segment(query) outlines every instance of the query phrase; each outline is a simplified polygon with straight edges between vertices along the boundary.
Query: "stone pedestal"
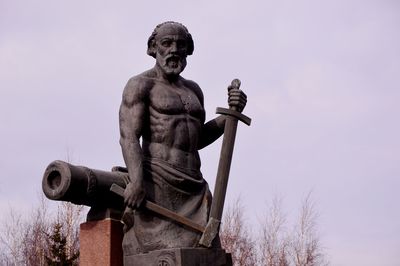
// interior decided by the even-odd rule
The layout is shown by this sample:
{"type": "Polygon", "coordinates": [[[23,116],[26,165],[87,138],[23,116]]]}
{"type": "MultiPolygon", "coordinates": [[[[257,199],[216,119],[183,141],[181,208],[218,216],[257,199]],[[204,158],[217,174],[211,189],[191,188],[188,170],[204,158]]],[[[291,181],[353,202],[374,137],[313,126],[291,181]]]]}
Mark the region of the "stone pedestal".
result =
{"type": "Polygon", "coordinates": [[[123,266],[123,261],[122,243],[123,235],[123,225],[119,220],[107,219],[102,220],[85,222],[80,225],[80,266],[123,266]]]}
{"type": "Polygon", "coordinates": [[[153,251],[148,253],[136,255],[129,256],[124,258],[124,264],[131,266],[232,266],[232,262],[231,255],[226,253],[223,249],[216,249],[194,248],[182,248],[178,249],[168,249],[153,251]]]}

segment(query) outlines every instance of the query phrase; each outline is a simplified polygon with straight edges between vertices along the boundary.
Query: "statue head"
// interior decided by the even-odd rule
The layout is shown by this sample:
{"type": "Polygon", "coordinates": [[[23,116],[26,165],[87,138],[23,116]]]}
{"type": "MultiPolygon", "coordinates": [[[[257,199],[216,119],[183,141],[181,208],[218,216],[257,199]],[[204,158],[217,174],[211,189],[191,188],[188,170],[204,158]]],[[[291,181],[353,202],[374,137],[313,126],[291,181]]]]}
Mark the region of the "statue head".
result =
{"type": "Polygon", "coordinates": [[[156,26],[148,40],[147,44],[148,48],[147,50],[147,54],[155,58],[156,58],[156,52],[154,49],[154,45],[158,34],[164,26],[171,27],[182,30],[185,36],[187,48],[187,55],[192,55],[194,50],[194,43],[191,35],[188,30],[183,24],[176,22],[171,21],[167,21],[159,24],[156,26]]]}
{"type": "Polygon", "coordinates": [[[180,23],[169,21],[157,25],[152,34],[148,40],[148,46],[147,53],[156,59],[156,65],[161,68],[164,73],[168,75],[178,75],[183,71],[186,66],[186,57],[192,54],[194,49],[194,44],[191,36],[186,27],[180,23]]]}

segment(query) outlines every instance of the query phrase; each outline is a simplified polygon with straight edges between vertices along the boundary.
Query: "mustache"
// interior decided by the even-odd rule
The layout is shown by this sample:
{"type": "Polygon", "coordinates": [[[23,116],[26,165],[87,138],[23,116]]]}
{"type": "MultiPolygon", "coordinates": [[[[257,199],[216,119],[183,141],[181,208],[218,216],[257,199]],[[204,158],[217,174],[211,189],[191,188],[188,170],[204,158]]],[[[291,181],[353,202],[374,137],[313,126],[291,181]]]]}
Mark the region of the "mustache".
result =
{"type": "Polygon", "coordinates": [[[175,64],[176,64],[181,67],[185,67],[186,65],[186,57],[177,55],[175,54],[169,54],[171,55],[166,55],[161,62],[162,65],[168,67],[171,62],[175,64]]]}
{"type": "Polygon", "coordinates": [[[169,55],[168,55],[164,58],[166,61],[173,60],[180,60],[184,59],[180,56],[175,54],[171,54],[169,55]]]}

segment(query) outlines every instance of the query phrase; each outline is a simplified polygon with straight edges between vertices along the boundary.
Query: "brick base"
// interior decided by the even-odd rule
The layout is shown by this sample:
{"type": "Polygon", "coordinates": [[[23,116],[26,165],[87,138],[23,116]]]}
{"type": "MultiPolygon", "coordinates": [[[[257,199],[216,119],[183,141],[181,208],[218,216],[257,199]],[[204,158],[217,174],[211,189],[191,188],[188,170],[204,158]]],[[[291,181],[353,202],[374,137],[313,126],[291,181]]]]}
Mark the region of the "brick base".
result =
{"type": "Polygon", "coordinates": [[[86,222],[80,225],[80,266],[123,266],[123,261],[122,243],[123,235],[123,225],[120,221],[109,219],[86,222]]]}

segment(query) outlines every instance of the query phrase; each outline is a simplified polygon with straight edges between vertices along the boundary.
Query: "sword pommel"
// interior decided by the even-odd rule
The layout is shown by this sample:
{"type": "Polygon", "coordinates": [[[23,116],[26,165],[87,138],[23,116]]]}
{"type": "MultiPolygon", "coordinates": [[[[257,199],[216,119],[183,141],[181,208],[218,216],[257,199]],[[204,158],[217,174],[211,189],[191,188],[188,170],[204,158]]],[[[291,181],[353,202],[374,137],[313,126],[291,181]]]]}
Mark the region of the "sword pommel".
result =
{"type": "Polygon", "coordinates": [[[233,79],[231,83],[231,86],[228,88],[233,89],[239,89],[241,84],[241,81],[238,79],[233,79]]]}

